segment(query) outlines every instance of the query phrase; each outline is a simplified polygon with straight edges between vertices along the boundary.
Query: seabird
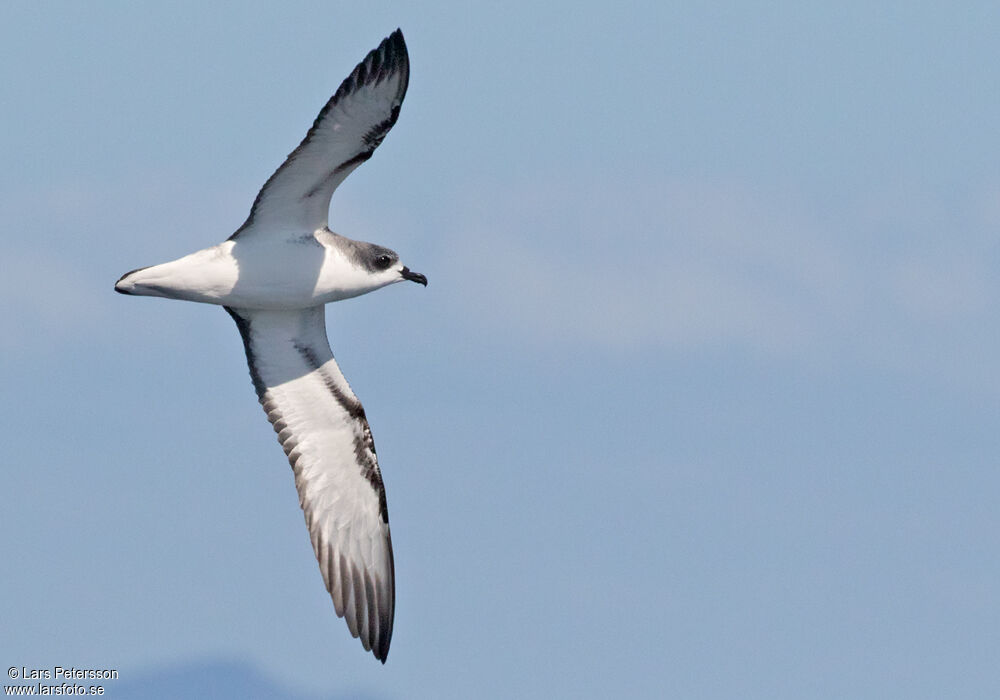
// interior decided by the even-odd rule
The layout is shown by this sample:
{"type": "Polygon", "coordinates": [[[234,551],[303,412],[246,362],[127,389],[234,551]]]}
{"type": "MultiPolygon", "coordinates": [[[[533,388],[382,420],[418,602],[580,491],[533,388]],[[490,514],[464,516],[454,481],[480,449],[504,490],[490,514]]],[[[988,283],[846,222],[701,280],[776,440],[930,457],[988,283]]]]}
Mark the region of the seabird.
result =
{"type": "Polygon", "coordinates": [[[337,615],[345,618],[351,633],[384,664],[392,636],[395,594],[393,558],[385,492],[370,428],[363,408],[341,372],[330,349],[325,327],[324,304],[365,294],[405,279],[427,286],[426,277],[407,268],[392,249],[339,236],[328,228],[328,210],[333,191],[353,170],[370,157],[397,120],[408,84],[409,62],[403,35],[398,28],[359,63],[322,109],[302,142],[260,189],[245,223],[224,242],[170,262],[130,271],[117,280],[115,291],[125,294],[163,297],[221,305],[235,321],[242,338],[251,376],[259,400],[289,460],[315,554],[337,615]]]}

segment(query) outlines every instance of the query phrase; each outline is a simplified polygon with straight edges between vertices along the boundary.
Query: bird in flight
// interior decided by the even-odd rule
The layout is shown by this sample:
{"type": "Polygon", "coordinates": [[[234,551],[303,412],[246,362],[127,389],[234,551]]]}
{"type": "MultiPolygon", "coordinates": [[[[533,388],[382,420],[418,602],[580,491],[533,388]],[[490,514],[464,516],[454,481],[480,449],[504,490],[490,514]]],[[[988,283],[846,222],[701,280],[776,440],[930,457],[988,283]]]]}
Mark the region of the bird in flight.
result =
{"type": "Polygon", "coordinates": [[[324,304],[365,294],[405,279],[427,286],[426,276],[410,270],[391,249],[341,236],[328,228],[328,211],[332,193],[351,172],[370,157],[397,120],[408,83],[409,63],[404,37],[398,28],[361,61],[324,106],[303,140],[259,191],[245,223],[224,242],[167,263],[130,271],[118,280],[114,289],[121,294],[162,297],[221,305],[234,320],[242,337],[253,385],[290,463],[316,558],[338,616],[344,617],[352,635],[382,663],[386,660],[393,628],[395,592],[393,558],[385,492],[371,431],[363,408],[335,362],[326,333],[324,304]]]}

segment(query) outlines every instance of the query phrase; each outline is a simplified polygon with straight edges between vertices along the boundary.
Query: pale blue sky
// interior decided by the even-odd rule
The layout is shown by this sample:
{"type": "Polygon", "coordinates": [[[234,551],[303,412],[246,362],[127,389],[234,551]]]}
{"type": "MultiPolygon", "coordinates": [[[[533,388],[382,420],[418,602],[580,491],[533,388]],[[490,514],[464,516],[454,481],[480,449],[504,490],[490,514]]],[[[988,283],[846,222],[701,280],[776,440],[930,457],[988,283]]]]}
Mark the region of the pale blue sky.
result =
{"type": "Polygon", "coordinates": [[[995,308],[1000,286],[1000,11],[994,3],[676,3],[309,3],[5,3],[0,11],[0,184],[3,425],[5,573],[0,584],[0,659],[9,665],[116,667],[130,684],[191,664],[209,675],[251,668],[293,697],[462,698],[474,697],[893,698],[994,697],[1000,694],[1000,326],[995,308]],[[398,25],[408,41],[413,73],[400,119],[380,150],[336,192],[330,222],[336,232],[390,246],[431,284],[397,286],[328,309],[331,346],[369,414],[387,487],[397,574],[397,618],[387,665],[374,662],[335,615],[313,558],[288,465],[254,397],[234,323],[214,307],[114,295],[112,285],[123,271],[177,257],[225,238],[243,221],[255,194],[352,67],[398,25]]]}

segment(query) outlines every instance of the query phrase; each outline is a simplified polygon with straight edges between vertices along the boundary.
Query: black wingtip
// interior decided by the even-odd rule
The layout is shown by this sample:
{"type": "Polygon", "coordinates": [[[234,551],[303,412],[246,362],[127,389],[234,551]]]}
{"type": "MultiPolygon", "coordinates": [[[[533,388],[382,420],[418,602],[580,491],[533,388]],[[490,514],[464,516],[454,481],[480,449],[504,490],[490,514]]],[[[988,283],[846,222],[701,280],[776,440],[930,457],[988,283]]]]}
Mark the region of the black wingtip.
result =
{"type": "Polygon", "coordinates": [[[388,118],[372,127],[363,137],[368,152],[357,156],[363,160],[367,159],[378,146],[398,119],[402,102],[407,91],[409,76],[409,57],[401,29],[397,30],[384,39],[377,48],[372,50],[343,83],[317,119],[317,125],[327,108],[344,96],[353,92],[363,85],[374,85],[397,75],[399,82],[394,103],[388,118]]]}
{"type": "Polygon", "coordinates": [[[376,48],[370,51],[363,61],[358,64],[348,80],[352,80],[352,84],[348,85],[349,91],[359,85],[378,82],[398,72],[405,72],[404,79],[408,79],[408,52],[402,31],[398,28],[382,40],[376,48]]]}
{"type": "MultiPolygon", "coordinates": [[[[401,29],[398,28],[382,41],[377,49],[371,52],[368,58],[373,59],[373,63],[382,65],[376,68],[376,79],[380,80],[396,72],[405,71],[404,82],[408,82],[409,64],[408,50],[401,29]]],[[[402,91],[405,95],[405,86],[402,91]]],[[[368,63],[367,59],[364,63],[368,63]]]]}

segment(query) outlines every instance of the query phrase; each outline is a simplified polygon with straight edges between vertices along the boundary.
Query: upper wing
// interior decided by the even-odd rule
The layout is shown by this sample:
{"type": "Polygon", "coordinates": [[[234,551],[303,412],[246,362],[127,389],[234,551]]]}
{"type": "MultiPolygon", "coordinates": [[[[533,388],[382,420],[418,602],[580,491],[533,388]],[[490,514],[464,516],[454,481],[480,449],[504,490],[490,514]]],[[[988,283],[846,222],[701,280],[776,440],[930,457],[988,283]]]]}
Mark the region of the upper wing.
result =
{"type": "Polygon", "coordinates": [[[388,652],[394,619],[394,570],[385,494],[371,434],[364,410],[341,373],[328,344],[323,305],[296,311],[265,311],[226,308],[237,324],[243,339],[251,375],[258,397],[292,466],[301,505],[317,559],[338,616],[344,616],[352,634],[384,664],[388,652]]]}
{"type": "Polygon", "coordinates": [[[330,199],[335,189],[356,167],[369,158],[396,121],[407,88],[409,73],[408,55],[402,33],[398,28],[364,59],[345,80],[320,112],[303,141],[268,180],[256,197],[247,220],[231,239],[258,231],[270,232],[275,229],[290,233],[309,233],[326,226],[330,199]]]}

